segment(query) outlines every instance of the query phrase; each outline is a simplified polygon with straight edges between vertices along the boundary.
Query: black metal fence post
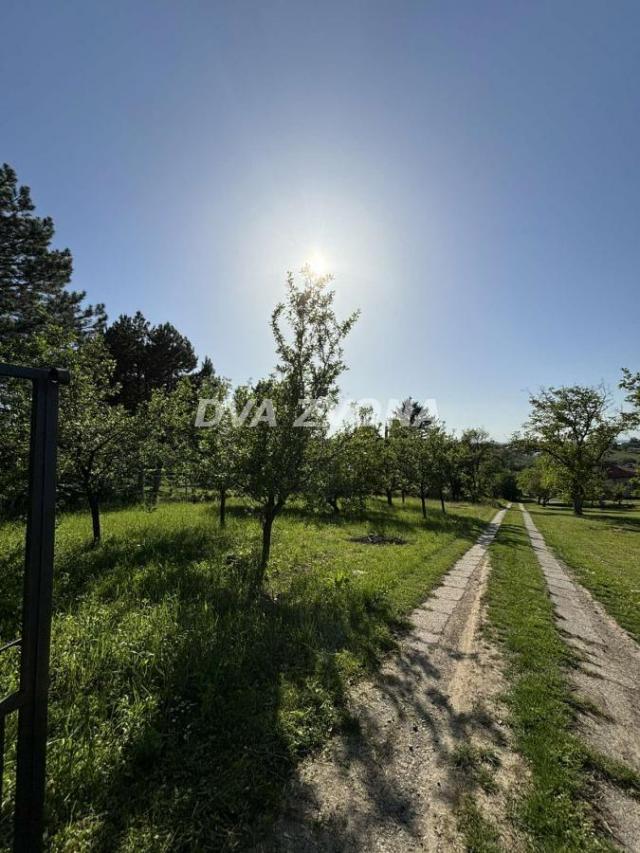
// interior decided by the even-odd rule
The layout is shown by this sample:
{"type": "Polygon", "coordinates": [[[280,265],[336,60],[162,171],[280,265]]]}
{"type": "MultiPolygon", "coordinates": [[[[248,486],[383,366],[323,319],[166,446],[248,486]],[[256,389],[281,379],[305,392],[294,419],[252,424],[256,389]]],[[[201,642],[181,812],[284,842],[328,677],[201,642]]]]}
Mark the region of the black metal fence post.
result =
{"type": "Polygon", "coordinates": [[[19,690],[0,702],[0,718],[14,710],[18,711],[14,829],[14,852],[19,853],[37,853],[42,847],[45,785],[50,628],[51,624],[55,514],[57,423],[58,419],[58,385],[70,381],[66,371],[24,368],[0,364],[0,376],[29,379],[33,385],[31,421],[29,473],[29,495],[25,565],[19,690]]]}

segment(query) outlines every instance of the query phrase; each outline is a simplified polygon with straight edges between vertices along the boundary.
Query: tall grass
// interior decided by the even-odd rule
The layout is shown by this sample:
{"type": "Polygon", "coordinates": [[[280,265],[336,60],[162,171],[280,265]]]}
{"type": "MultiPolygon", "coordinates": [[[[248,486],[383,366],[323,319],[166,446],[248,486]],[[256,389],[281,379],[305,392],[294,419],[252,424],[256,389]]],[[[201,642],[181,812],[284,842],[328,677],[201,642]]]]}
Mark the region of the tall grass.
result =
{"type": "MultiPolygon", "coordinates": [[[[273,556],[263,593],[257,595],[249,580],[260,529],[241,504],[231,505],[226,529],[219,530],[213,505],[162,505],[154,512],[131,508],[104,514],[105,541],[91,548],[89,522],[84,515],[63,516],[58,529],[53,634],[47,805],[48,844],[52,850],[233,850],[260,837],[267,830],[293,764],[346,722],[344,697],[349,681],[371,666],[393,643],[393,631],[405,613],[423,599],[449,565],[471,544],[492,514],[492,507],[460,505],[444,518],[433,506],[424,524],[417,501],[389,509],[375,500],[367,514],[351,520],[309,519],[299,507],[284,515],[276,529],[273,556]],[[350,537],[381,529],[408,540],[403,546],[372,546],[350,542],[350,537]]],[[[21,530],[9,525],[0,531],[3,576],[13,580],[2,610],[2,637],[16,634],[21,530]]],[[[5,841],[8,837],[13,752],[8,748],[9,782],[3,807],[5,841]]],[[[0,661],[3,684],[11,685],[10,663],[0,661]]]]}

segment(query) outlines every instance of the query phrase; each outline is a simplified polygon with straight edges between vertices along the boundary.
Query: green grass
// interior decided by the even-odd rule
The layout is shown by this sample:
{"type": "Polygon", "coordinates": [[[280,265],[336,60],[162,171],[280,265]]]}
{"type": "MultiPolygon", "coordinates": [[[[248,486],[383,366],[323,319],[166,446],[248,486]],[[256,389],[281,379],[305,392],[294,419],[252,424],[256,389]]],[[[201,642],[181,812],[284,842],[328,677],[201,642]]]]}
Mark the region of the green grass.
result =
{"type": "MultiPolygon", "coordinates": [[[[89,546],[89,521],[84,513],[61,517],[57,537],[48,773],[48,844],[51,850],[137,851],[238,849],[267,830],[295,761],[348,721],[343,702],[348,682],[370,668],[393,643],[393,629],[407,612],[424,598],[448,567],[470,546],[495,511],[491,506],[453,505],[445,518],[432,504],[426,525],[415,500],[389,510],[382,501],[373,501],[366,515],[348,520],[316,522],[294,507],[275,522],[273,555],[263,596],[253,595],[246,578],[258,541],[258,525],[242,505],[231,504],[227,529],[218,529],[215,506],[204,504],[166,504],[153,511],[130,509],[104,513],[104,540],[98,548],[89,546]],[[379,531],[406,539],[407,545],[374,546],[351,543],[348,537],[379,531]]],[[[7,524],[0,531],[0,567],[5,591],[0,604],[0,641],[18,634],[17,608],[23,529],[7,524]]],[[[3,691],[15,684],[15,657],[3,656],[0,665],[3,691]]],[[[7,746],[8,782],[3,812],[6,834],[14,754],[7,746]]]]}
{"type": "Polygon", "coordinates": [[[567,508],[545,507],[529,504],[528,508],[536,525],[550,547],[574,572],[578,580],[591,591],[607,610],[636,640],[640,641],[640,510],[610,509],[603,510],[587,509],[583,517],[577,517],[567,508]]]}
{"type": "Polygon", "coordinates": [[[522,514],[515,507],[508,514],[491,549],[492,570],[487,593],[489,618],[497,639],[505,649],[508,663],[509,703],[516,747],[526,760],[531,776],[522,799],[516,805],[515,821],[529,840],[532,848],[539,851],[588,851],[613,849],[597,832],[588,796],[589,777],[586,766],[585,748],[573,732],[575,709],[565,671],[572,662],[571,655],[554,624],[552,606],[535,556],[523,525],[522,514]]]}
{"type": "Polygon", "coordinates": [[[471,853],[504,853],[504,848],[501,843],[499,834],[493,823],[483,816],[472,794],[465,794],[458,808],[458,826],[465,840],[466,849],[471,853]]]}

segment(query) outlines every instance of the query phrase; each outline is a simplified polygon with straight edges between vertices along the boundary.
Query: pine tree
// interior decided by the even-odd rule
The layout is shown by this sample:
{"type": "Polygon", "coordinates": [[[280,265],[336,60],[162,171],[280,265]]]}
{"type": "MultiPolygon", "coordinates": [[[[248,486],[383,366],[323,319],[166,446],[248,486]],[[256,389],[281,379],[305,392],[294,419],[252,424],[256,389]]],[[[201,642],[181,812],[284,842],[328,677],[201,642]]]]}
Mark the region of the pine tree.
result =
{"type": "Polygon", "coordinates": [[[16,172],[6,163],[0,169],[0,360],[28,361],[31,355],[29,344],[33,336],[52,327],[68,329],[81,334],[105,324],[104,306],[81,306],[86,293],[68,289],[72,272],[72,258],[68,249],[51,249],[54,227],[51,217],[36,217],[28,186],[18,186],[16,172]]]}
{"type": "Polygon", "coordinates": [[[149,402],[154,390],[174,391],[180,379],[190,374],[197,365],[197,359],[191,342],[170,323],[152,326],[140,311],[133,316],[121,315],[106,331],[105,340],[110,353],[116,364],[114,379],[119,388],[116,400],[131,412],[137,411],[141,403],[149,402]]]}

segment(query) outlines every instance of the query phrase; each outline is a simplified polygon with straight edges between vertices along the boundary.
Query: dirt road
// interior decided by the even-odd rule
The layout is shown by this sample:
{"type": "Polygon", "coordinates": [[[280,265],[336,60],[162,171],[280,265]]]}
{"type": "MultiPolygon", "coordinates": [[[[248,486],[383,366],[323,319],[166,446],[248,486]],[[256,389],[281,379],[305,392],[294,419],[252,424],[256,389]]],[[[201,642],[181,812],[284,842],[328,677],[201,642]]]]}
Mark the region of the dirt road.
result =
{"type": "MultiPolygon", "coordinates": [[[[375,681],[358,685],[351,698],[351,709],[359,724],[359,733],[337,737],[321,755],[303,765],[293,785],[283,816],[276,829],[277,849],[283,851],[452,851],[464,849],[456,828],[454,809],[465,787],[467,771],[456,768],[455,751],[461,744],[489,748],[501,763],[495,779],[505,793],[522,773],[515,773],[513,753],[508,749],[509,733],[497,698],[503,689],[497,652],[483,641],[480,630],[482,615],[481,602],[488,569],[487,549],[506,514],[501,510],[475,545],[452,568],[426,603],[411,614],[412,629],[403,639],[400,652],[387,660],[375,681]]],[[[489,809],[499,810],[504,801],[499,792],[492,794],[489,809]]]]}

